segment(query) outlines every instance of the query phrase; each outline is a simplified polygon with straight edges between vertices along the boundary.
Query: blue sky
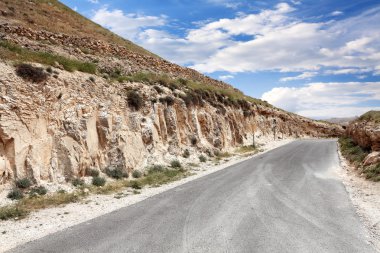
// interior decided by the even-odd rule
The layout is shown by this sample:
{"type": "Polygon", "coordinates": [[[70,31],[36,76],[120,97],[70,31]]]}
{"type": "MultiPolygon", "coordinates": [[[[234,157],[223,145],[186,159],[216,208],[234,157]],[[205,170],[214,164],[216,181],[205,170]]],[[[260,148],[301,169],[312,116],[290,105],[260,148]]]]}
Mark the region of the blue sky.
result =
{"type": "Polygon", "coordinates": [[[175,63],[193,68],[214,78],[226,81],[251,96],[263,99],[281,108],[312,118],[346,117],[359,115],[371,109],[380,110],[380,2],[376,0],[306,0],[270,1],[186,0],[61,0],[65,4],[87,17],[118,34],[175,63]]]}

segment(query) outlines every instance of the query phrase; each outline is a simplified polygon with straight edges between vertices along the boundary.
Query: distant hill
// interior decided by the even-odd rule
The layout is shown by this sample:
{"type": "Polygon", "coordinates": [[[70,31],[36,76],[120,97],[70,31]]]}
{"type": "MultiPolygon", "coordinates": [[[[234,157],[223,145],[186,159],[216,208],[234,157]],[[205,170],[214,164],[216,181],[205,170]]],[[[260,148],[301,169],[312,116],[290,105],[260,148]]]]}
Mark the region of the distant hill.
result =
{"type": "Polygon", "coordinates": [[[355,117],[338,118],[332,118],[323,120],[331,123],[338,124],[344,126],[346,126],[351,122],[357,119],[358,118],[357,116],[355,117]]]}

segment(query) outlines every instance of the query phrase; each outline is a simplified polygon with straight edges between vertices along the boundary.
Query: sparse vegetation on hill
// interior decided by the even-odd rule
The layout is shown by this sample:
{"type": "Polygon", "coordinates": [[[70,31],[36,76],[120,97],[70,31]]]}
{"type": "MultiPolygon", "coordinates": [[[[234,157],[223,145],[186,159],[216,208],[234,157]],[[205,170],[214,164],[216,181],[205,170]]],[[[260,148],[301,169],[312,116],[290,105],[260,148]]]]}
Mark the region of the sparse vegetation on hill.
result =
{"type": "Polygon", "coordinates": [[[83,16],[56,0],[9,0],[7,1],[0,1],[0,10],[3,10],[10,14],[6,18],[9,20],[16,20],[24,26],[33,29],[39,29],[42,27],[49,32],[58,33],[63,33],[83,37],[90,37],[95,39],[117,44],[125,47],[134,52],[155,57],[157,56],[142,48],[120,37],[83,16]],[[52,21],[52,16],[53,16],[56,21],[52,21]]]}
{"type": "Polygon", "coordinates": [[[359,117],[358,121],[368,121],[376,123],[380,123],[380,111],[370,111],[366,113],[359,117]]]}
{"type": "Polygon", "coordinates": [[[19,46],[6,41],[0,41],[0,58],[14,61],[19,62],[33,62],[42,64],[47,65],[54,66],[58,63],[60,65],[66,70],[70,72],[74,71],[78,71],[92,74],[96,74],[96,64],[87,62],[83,62],[76,60],[53,54],[46,52],[39,52],[33,51],[29,49],[23,48],[19,46]]]}
{"type": "Polygon", "coordinates": [[[48,76],[47,73],[44,72],[43,68],[41,68],[35,67],[29,64],[19,64],[18,66],[17,64],[16,71],[17,75],[28,81],[31,81],[36,83],[40,83],[46,80],[48,76]]]}

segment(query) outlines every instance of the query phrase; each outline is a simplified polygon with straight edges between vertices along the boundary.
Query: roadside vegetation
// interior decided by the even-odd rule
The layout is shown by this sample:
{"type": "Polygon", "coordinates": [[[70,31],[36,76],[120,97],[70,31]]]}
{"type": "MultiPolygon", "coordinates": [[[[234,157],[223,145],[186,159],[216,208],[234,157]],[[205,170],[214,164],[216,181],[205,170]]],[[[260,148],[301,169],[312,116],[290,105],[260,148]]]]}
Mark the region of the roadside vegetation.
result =
{"type": "Polygon", "coordinates": [[[107,182],[106,178],[100,177],[98,171],[94,170],[87,171],[92,177],[92,185],[86,185],[83,179],[75,178],[71,182],[77,189],[69,193],[62,190],[55,193],[47,194],[47,190],[41,186],[31,188],[32,184],[29,179],[22,179],[15,182],[15,188],[9,193],[8,197],[16,201],[16,203],[6,206],[0,208],[0,220],[17,219],[25,218],[30,212],[46,208],[53,207],[83,201],[90,193],[99,194],[108,194],[119,193],[127,188],[131,188],[137,195],[139,190],[147,186],[157,187],[180,179],[190,175],[177,160],[173,160],[170,167],[155,165],[148,168],[144,174],[137,170],[132,173],[134,180],[127,180],[124,173],[120,178],[118,170],[112,168],[108,170],[118,172],[107,173],[111,177],[117,180],[107,182]]]}
{"type": "Polygon", "coordinates": [[[339,143],[341,148],[342,155],[351,163],[357,167],[360,166],[364,159],[364,158],[370,153],[359,146],[349,137],[342,137],[339,139],[339,143]]]}
{"type": "MultiPolygon", "coordinates": [[[[364,175],[366,179],[373,181],[378,182],[380,181],[380,163],[374,164],[375,165],[363,166],[363,162],[365,158],[369,153],[369,151],[364,149],[358,145],[349,137],[340,137],[339,142],[340,148],[342,155],[364,175]]],[[[373,117],[368,115],[364,117],[373,117]]]]}

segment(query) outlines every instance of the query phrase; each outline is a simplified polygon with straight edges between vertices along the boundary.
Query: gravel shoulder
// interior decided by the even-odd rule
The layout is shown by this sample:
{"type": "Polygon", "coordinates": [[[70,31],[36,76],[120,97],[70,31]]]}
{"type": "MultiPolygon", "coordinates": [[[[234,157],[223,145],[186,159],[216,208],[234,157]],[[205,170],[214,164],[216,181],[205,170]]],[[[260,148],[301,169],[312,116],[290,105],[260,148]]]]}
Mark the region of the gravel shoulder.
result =
{"type": "Polygon", "coordinates": [[[145,188],[141,190],[140,194],[135,194],[130,190],[124,190],[121,194],[99,195],[91,195],[82,202],[70,204],[60,207],[44,209],[30,214],[27,218],[20,220],[16,220],[0,221],[0,252],[4,252],[17,246],[28,242],[36,240],[45,236],[75,225],[114,211],[123,207],[129,206],[160,193],[201,177],[223,169],[235,164],[246,160],[258,155],[289,143],[293,141],[292,139],[286,139],[273,142],[267,142],[261,147],[264,151],[255,155],[247,156],[237,156],[231,157],[224,163],[216,166],[210,163],[198,168],[192,168],[193,175],[166,185],[154,188],[145,188]]]}
{"type": "Polygon", "coordinates": [[[338,173],[350,197],[358,215],[365,226],[370,236],[370,243],[375,247],[378,252],[380,252],[380,183],[369,181],[360,176],[357,170],[353,166],[349,165],[348,161],[344,158],[338,148],[339,155],[342,169],[338,173]]]}

